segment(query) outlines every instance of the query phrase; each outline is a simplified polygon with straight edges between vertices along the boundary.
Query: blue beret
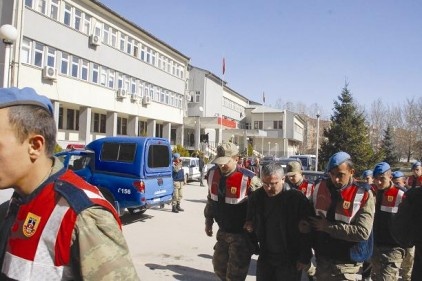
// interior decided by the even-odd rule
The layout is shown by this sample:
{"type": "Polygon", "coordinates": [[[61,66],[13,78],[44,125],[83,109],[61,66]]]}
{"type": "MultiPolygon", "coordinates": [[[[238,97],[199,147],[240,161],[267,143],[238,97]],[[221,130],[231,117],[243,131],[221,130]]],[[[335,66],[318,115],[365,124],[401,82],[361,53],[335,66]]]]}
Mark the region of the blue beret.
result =
{"type": "Polygon", "coordinates": [[[41,107],[45,109],[53,116],[53,107],[51,101],[47,97],[37,94],[34,89],[26,87],[21,89],[14,87],[10,88],[0,88],[0,108],[4,108],[12,106],[21,105],[36,105],[41,107]]]}
{"type": "Polygon", "coordinates": [[[365,178],[369,176],[373,176],[373,174],[372,170],[365,170],[362,174],[362,176],[360,177],[365,178]]]}
{"type": "Polygon", "coordinates": [[[375,177],[379,175],[383,174],[392,168],[390,166],[388,163],[384,162],[381,162],[375,165],[373,172],[373,176],[375,177]]]}
{"type": "Polygon", "coordinates": [[[173,156],[174,159],[180,158],[180,154],[178,153],[174,153],[173,156]]]}
{"type": "Polygon", "coordinates": [[[404,176],[403,172],[399,171],[396,171],[392,173],[392,178],[394,179],[402,177],[404,177],[404,176]]]}
{"type": "Polygon", "coordinates": [[[341,151],[336,153],[331,156],[328,162],[326,170],[328,172],[334,168],[340,165],[351,158],[351,157],[348,153],[344,152],[341,151]]]}
{"type": "Polygon", "coordinates": [[[418,161],[417,161],[414,163],[413,164],[411,169],[414,170],[416,167],[421,166],[422,166],[422,163],[418,161]]]}

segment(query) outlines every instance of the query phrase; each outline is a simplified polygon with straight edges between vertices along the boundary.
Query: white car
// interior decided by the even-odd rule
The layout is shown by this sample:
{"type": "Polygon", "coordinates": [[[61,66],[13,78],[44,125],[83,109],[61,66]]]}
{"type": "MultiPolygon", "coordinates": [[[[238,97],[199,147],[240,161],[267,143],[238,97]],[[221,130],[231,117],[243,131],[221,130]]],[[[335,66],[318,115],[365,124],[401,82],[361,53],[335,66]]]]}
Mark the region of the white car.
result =
{"type": "MultiPolygon", "coordinates": [[[[199,158],[195,157],[179,157],[182,161],[182,167],[184,172],[185,182],[196,180],[199,181],[201,175],[199,169],[199,158]]],[[[206,165],[204,165],[203,174],[204,177],[206,173],[206,165]]]]}

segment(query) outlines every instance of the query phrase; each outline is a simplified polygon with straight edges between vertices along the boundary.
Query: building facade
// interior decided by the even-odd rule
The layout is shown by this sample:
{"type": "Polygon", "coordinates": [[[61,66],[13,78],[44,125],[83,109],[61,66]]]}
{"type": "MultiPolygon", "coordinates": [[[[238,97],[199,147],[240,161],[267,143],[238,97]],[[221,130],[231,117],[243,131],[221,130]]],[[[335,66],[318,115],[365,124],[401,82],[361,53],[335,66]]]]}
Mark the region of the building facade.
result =
{"type": "Polygon", "coordinates": [[[10,61],[10,81],[4,81],[3,85],[22,87],[32,87],[52,100],[58,127],[58,143],[63,146],[69,143],[86,143],[104,136],[126,135],[133,136],[156,136],[168,138],[173,144],[183,142],[183,120],[186,110],[185,91],[189,58],[117,14],[97,1],[28,0],[24,1],[2,1],[2,14],[11,15],[7,23],[2,15],[2,24],[9,23],[16,27],[19,39],[13,44],[10,61]]]}
{"type": "Polygon", "coordinates": [[[10,56],[6,59],[5,45],[0,46],[0,62],[3,66],[1,72],[10,74],[3,81],[3,86],[31,87],[52,100],[58,132],[57,142],[63,148],[70,144],[85,144],[102,137],[122,135],[135,136],[154,136],[168,138],[172,145],[180,144],[189,150],[199,150],[209,153],[215,153],[215,147],[221,142],[234,141],[244,154],[250,144],[257,154],[283,156],[293,155],[299,143],[303,142],[303,120],[294,113],[263,106],[247,98],[230,87],[224,79],[211,72],[189,64],[190,58],[95,0],[13,0],[1,2],[1,25],[10,24],[17,28],[18,39],[11,45],[10,56]]]}

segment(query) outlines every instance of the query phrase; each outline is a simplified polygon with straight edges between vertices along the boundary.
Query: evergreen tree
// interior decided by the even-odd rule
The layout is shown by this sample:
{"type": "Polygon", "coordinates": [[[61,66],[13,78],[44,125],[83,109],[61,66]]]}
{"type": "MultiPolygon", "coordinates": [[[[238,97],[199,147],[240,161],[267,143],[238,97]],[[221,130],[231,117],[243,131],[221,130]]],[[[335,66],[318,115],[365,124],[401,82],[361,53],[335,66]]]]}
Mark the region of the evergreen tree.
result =
{"type": "Polygon", "coordinates": [[[398,162],[398,155],[393,139],[393,132],[392,128],[389,124],[386,129],[385,131],[384,129],[384,137],[382,141],[382,149],[384,153],[385,156],[383,160],[391,165],[393,165],[398,162]]]}
{"type": "Polygon", "coordinates": [[[368,129],[365,124],[365,120],[363,112],[359,112],[351,94],[346,83],[341,94],[338,98],[339,101],[334,101],[334,107],[333,114],[330,119],[331,123],[330,127],[325,129],[323,134],[325,139],[322,143],[319,152],[319,159],[320,167],[325,168],[330,156],[337,152],[342,151],[346,152],[350,154],[355,164],[356,175],[359,175],[364,170],[373,168],[380,158],[375,154],[370,144],[368,129]]]}

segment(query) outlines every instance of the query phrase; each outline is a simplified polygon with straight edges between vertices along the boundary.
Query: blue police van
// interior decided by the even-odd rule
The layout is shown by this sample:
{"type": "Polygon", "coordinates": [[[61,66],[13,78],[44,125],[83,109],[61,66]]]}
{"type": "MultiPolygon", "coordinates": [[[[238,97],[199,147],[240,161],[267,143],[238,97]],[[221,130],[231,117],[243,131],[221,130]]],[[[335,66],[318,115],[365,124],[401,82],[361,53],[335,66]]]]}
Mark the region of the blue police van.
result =
{"type": "Polygon", "coordinates": [[[55,154],[67,167],[90,183],[98,187],[106,198],[114,205],[122,216],[126,208],[131,213],[145,212],[147,208],[154,206],[162,206],[171,202],[173,191],[172,166],[172,151],[168,139],[152,137],[106,137],[91,142],[82,149],[71,149],[55,154]]]}

